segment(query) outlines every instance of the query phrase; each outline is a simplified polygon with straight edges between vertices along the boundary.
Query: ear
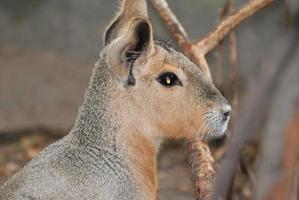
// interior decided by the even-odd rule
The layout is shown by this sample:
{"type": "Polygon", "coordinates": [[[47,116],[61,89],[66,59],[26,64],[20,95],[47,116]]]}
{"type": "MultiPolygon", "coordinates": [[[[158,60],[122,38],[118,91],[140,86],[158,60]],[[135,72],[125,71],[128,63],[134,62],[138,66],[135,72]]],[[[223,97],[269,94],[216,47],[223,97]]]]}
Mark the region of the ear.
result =
{"type": "Polygon", "coordinates": [[[146,0],[121,0],[120,10],[117,15],[112,21],[108,27],[106,28],[103,39],[104,45],[106,45],[116,38],[123,34],[126,30],[126,29],[133,18],[139,17],[141,18],[148,19],[147,7],[146,0]]]}
{"type": "Polygon", "coordinates": [[[146,64],[147,59],[153,50],[154,44],[153,38],[152,27],[150,23],[147,19],[136,17],[138,18],[133,18],[127,28],[127,30],[124,34],[112,41],[109,49],[108,56],[108,62],[110,67],[114,73],[118,76],[119,80],[127,85],[135,85],[135,79],[133,75],[133,67],[139,67],[146,64]]]}

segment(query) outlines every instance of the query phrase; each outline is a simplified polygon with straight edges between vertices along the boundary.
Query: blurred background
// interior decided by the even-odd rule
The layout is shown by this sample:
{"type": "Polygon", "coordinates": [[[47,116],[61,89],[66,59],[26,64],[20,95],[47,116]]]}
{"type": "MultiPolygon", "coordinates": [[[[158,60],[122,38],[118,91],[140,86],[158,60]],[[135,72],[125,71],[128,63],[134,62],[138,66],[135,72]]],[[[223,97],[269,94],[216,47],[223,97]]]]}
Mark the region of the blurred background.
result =
{"type": "MultiPolygon", "coordinates": [[[[105,28],[117,11],[119,1],[95,0],[0,0],[0,184],[13,174],[29,160],[33,157],[46,145],[55,141],[67,133],[74,121],[79,106],[83,99],[84,92],[94,64],[102,47],[102,35],[105,28]]],[[[238,87],[240,99],[255,81],[263,68],[268,68],[281,62],[297,31],[299,22],[297,18],[299,6],[299,2],[295,0],[285,1],[281,0],[253,16],[237,29],[238,75],[238,87]]],[[[264,115],[263,121],[260,125],[259,131],[253,132],[245,156],[245,166],[252,171],[259,166],[258,151],[262,137],[274,131],[281,132],[285,129],[285,124],[293,114],[293,102],[299,98],[299,51],[289,59],[288,68],[282,77],[275,94],[266,99],[268,107],[256,115],[264,115]]],[[[159,159],[159,176],[160,182],[159,195],[160,199],[193,199],[193,189],[190,179],[190,174],[181,142],[168,141],[163,147],[159,159]]],[[[204,36],[211,31],[219,21],[219,13],[225,0],[169,0],[169,5],[185,27],[191,38],[195,40],[204,36]]],[[[252,195],[251,185],[253,180],[240,168],[233,190],[233,199],[250,199],[252,195]]],[[[154,27],[156,39],[162,40],[176,47],[175,42],[169,34],[163,22],[150,5],[150,14],[154,27]]],[[[222,88],[225,94],[229,83],[229,64],[228,53],[224,50],[223,57],[223,80],[215,80],[222,88]]],[[[219,63],[219,51],[214,51],[209,56],[210,65],[215,79],[219,63]]],[[[236,0],[236,7],[246,4],[246,0],[236,0]]],[[[274,142],[282,141],[280,137],[276,137],[274,142]]],[[[224,48],[229,45],[224,41],[224,48]]],[[[254,172],[259,173],[260,169],[254,172]]]]}

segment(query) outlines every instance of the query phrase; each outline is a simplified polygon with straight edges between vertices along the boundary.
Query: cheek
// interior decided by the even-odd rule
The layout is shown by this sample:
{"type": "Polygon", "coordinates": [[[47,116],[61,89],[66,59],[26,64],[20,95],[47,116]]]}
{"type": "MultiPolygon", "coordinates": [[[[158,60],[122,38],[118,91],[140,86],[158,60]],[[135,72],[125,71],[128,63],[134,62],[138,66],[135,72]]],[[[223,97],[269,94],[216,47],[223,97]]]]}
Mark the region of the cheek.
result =
{"type": "Polygon", "coordinates": [[[206,112],[208,111],[208,107],[207,106],[202,104],[198,101],[196,101],[190,97],[184,100],[182,105],[180,109],[179,110],[179,116],[181,116],[181,121],[185,126],[184,130],[187,132],[181,134],[186,134],[185,137],[195,136],[196,135],[200,135],[201,133],[200,131],[206,126],[204,117],[206,112]]]}
{"type": "Polygon", "coordinates": [[[196,116],[193,115],[192,109],[192,105],[188,105],[188,101],[181,99],[177,99],[174,101],[168,102],[164,104],[160,104],[159,110],[157,114],[158,115],[157,122],[158,126],[162,133],[164,133],[167,137],[174,138],[180,138],[187,137],[189,136],[196,125],[194,122],[196,117],[196,116]]]}
{"type": "Polygon", "coordinates": [[[153,124],[155,126],[156,126],[165,137],[175,138],[179,138],[188,137],[192,134],[198,125],[199,118],[198,111],[195,109],[197,106],[183,88],[170,88],[166,89],[152,83],[149,87],[144,88],[138,92],[139,97],[138,102],[139,107],[142,108],[143,112],[153,124]]]}

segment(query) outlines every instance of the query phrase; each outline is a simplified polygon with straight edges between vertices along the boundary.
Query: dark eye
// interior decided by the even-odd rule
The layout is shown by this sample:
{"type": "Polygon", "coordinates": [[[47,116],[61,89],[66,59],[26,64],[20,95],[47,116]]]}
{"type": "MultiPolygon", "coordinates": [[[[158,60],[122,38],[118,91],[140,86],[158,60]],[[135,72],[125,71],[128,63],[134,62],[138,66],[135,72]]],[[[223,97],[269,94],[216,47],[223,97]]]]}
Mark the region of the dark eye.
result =
{"type": "Polygon", "coordinates": [[[182,84],[178,77],[177,76],[177,75],[171,72],[168,72],[161,74],[157,79],[158,82],[165,87],[172,87],[177,85],[181,85],[182,87],[182,84]]]}

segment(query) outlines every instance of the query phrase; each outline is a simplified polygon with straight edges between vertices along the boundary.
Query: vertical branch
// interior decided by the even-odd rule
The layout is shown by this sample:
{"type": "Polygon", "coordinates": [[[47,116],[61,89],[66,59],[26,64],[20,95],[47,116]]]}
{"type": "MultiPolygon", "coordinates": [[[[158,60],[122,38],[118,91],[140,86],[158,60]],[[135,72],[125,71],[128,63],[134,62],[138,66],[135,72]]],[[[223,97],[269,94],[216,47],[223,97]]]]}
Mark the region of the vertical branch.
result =
{"type": "MultiPolygon", "coordinates": [[[[221,41],[218,46],[217,49],[217,63],[216,78],[215,82],[218,87],[224,87],[224,72],[223,68],[224,62],[224,46],[223,41],[221,41]]],[[[219,16],[220,22],[226,17],[229,11],[230,1],[231,0],[226,0],[220,12],[219,16]]]]}
{"type": "Polygon", "coordinates": [[[195,197],[196,195],[196,200],[204,200],[209,199],[211,198],[213,182],[215,175],[215,169],[214,171],[215,165],[214,159],[211,155],[208,145],[203,143],[199,140],[195,139],[190,139],[187,143],[187,151],[190,167],[191,165],[192,173],[192,178],[195,185],[196,190],[195,197]]]}
{"type": "Polygon", "coordinates": [[[238,60],[237,55],[237,39],[236,34],[235,32],[231,32],[229,36],[230,57],[231,72],[230,83],[231,88],[230,95],[232,101],[232,105],[234,109],[235,111],[238,105],[238,68],[237,64],[238,60]]]}
{"type": "Polygon", "coordinates": [[[290,0],[284,0],[285,7],[285,11],[284,18],[286,28],[289,28],[291,26],[292,22],[292,16],[291,5],[290,0]]]}
{"type": "MultiPolygon", "coordinates": [[[[229,81],[230,89],[229,94],[232,101],[232,103],[234,110],[233,108],[234,111],[237,106],[238,100],[238,83],[237,54],[237,39],[235,31],[231,31],[228,36],[229,46],[230,58],[229,56],[230,66],[230,83],[229,81]]],[[[218,86],[223,87],[224,87],[224,72],[223,68],[224,60],[223,62],[224,49],[223,42],[221,41],[218,46],[217,51],[218,49],[218,56],[216,78],[216,82],[218,86]]],[[[235,12],[234,5],[234,0],[226,0],[219,17],[221,22],[228,14],[231,14],[235,12]]]]}
{"type": "MultiPolygon", "coordinates": [[[[229,42],[229,50],[230,54],[229,58],[230,64],[230,79],[229,83],[230,89],[229,93],[232,106],[232,110],[234,118],[237,118],[237,111],[239,100],[239,95],[238,91],[239,89],[239,85],[238,80],[239,82],[238,73],[238,57],[237,40],[237,36],[235,31],[233,31],[229,34],[228,38],[229,42]]],[[[234,0],[228,0],[229,4],[228,8],[228,12],[231,13],[235,12],[234,0]]],[[[232,128],[234,125],[234,121],[231,122],[232,128]]],[[[232,135],[234,135],[235,134],[232,129],[232,135]]]]}
{"type": "Polygon", "coordinates": [[[223,68],[224,62],[224,47],[222,41],[217,48],[217,60],[216,67],[217,65],[216,71],[216,75],[215,80],[216,86],[222,88],[224,84],[224,72],[223,68]]]}

